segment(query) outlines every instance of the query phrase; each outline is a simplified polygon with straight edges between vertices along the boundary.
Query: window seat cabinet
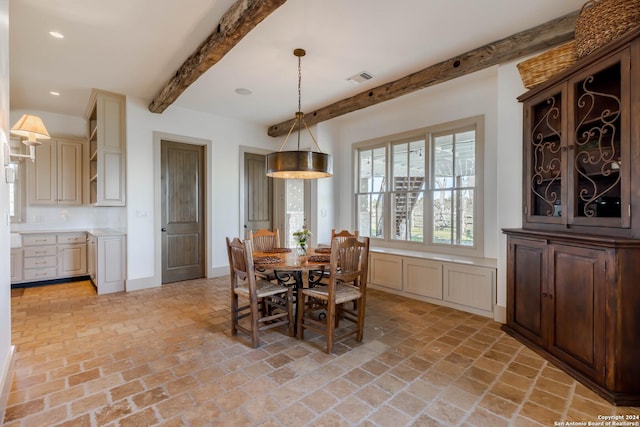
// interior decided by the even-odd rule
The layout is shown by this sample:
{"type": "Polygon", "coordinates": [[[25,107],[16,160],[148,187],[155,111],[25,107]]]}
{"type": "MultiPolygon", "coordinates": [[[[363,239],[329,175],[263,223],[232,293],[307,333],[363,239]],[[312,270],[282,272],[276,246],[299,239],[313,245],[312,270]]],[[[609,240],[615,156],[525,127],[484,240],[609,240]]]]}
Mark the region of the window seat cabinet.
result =
{"type": "Polygon", "coordinates": [[[368,285],[372,288],[457,309],[487,317],[494,317],[496,278],[495,260],[479,259],[466,261],[440,255],[411,253],[395,253],[379,252],[374,249],[370,251],[368,285]]]}

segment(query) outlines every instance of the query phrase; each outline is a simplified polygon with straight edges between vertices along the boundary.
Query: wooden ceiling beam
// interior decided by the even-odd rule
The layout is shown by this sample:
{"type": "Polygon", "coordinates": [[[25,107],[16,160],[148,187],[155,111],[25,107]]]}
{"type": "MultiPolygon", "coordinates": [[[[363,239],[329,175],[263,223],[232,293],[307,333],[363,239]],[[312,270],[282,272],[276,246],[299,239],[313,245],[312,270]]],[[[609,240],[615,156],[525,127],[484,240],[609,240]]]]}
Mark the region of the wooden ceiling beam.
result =
{"type": "Polygon", "coordinates": [[[223,15],[215,31],[207,37],[180,67],[149,105],[149,111],[156,113],[161,113],[175,101],[188,87],[210,68],[222,59],[239,41],[268,16],[288,0],[237,0],[223,15]]]}
{"type": "MultiPolygon", "coordinates": [[[[554,46],[570,40],[574,38],[575,21],[579,12],[570,14],[495,42],[488,44],[406,76],[326,106],[305,115],[305,123],[309,126],[386,101],[408,94],[412,92],[481,70],[495,65],[522,57],[554,46]]],[[[285,135],[295,124],[295,119],[270,126],[267,134],[274,137],[285,135]]]]}

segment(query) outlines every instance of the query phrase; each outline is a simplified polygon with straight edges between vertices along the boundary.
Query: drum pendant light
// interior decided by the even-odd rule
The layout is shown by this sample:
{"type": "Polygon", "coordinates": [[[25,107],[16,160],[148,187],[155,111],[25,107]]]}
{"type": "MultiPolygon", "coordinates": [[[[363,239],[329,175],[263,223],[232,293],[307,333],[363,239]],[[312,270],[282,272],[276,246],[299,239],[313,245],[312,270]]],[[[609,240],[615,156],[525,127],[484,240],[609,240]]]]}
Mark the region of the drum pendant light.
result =
{"type": "Polygon", "coordinates": [[[301,110],[301,57],[306,54],[305,49],[295,49],[293,53],[298,59],[298,111],[295,115],[295,120],[286,137],[277,152],[271,153],[266,156],[266,175],[275,178],[300,179],[312,179],[323,178],[332,176],[332,157],[328,154],[322,153],[316,140],[307,125],[304,119],[304,114],[301,110]],[[314,144],[318,151],[300,151],[300,138],[301,130],[303,125],[311,137],[314,144]],[[282,151],[286,144],[291,134],[297,125],[297,150],[293,151],[282,151]]]}

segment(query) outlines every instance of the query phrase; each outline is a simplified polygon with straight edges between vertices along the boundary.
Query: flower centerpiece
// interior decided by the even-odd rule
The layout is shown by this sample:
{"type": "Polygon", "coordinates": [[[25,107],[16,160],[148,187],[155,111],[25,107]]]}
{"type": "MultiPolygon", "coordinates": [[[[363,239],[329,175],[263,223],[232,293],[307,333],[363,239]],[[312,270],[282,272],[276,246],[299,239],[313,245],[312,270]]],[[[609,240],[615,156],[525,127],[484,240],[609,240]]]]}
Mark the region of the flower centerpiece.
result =
{"type": "Polygon", "coordinates": [[[302,253],[306,253],[306,248],[312,233],[307,229],[303,229],[295,232],[294,231],[293,236],[300,249],[302,253]]]}

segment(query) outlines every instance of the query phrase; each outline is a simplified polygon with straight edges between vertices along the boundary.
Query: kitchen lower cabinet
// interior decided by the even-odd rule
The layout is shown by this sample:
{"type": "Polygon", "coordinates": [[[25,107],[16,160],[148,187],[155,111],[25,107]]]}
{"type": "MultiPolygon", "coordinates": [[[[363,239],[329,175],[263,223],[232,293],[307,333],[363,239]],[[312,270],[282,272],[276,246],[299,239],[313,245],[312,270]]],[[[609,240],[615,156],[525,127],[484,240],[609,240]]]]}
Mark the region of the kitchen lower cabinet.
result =
{"type": "Polygon", "coordinates": [[[21,262],[11,260],[11,283],[26,283],[83,276],[87,274],[86,239],[86,232],[65,232],[61,233],[23,233],[22,238],[22,249],[12,249],[12,255],[16,251],[21,250],[21,262]]]}
{"type": "Polygon", "coordinates": [[[23,277],[23,248],[12,248],[10,257],[10,267],[11,277],[10,279],[12,283],[22,281],[23,277]]]}
{"type": "Polygon", "coordinates": [[[115,234],[89,233],[87,241],[88,263],[89,276],[96,287],[98,294],[101,294],[125,291],[126,263],[126,236],[123,234],[115,234]]]}
{"type": "Polygon", "coordinates": [[[58,245],[58,276],[65,277],[69,277],[85,275],[87,274],[87,249],[86,244],[74,244],[70,245],[58,245]]]}
{"type": "Polygon", "coordinates": [[[23,266],[23,281],[28,282],[50,280],[57,278],[57,238],[56,234],[38,234],[34,235],[27,235],[23,236],[23,251],[24,255],[23,266]]]}
{"type": "Polygon", "coordinates": [[[637,309],[640,305],[640,289],[637,285],[637,279],[640,275],[640,243],[631,239],[599,238],[592,236],[541,232],[530,230],[504,230],[508,237],[507,278],[507,323],[503,328],[509,333],[535,349],[589,387],[614,404],[637,406],[640,402],[640,368],[637,362],[640,358],[640,315],[637,309]]]}

